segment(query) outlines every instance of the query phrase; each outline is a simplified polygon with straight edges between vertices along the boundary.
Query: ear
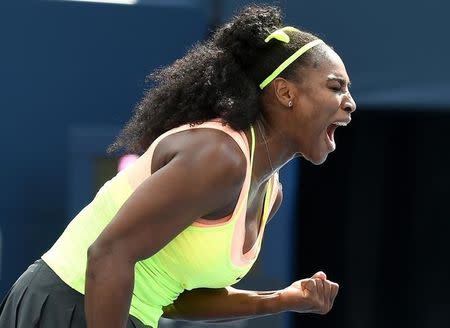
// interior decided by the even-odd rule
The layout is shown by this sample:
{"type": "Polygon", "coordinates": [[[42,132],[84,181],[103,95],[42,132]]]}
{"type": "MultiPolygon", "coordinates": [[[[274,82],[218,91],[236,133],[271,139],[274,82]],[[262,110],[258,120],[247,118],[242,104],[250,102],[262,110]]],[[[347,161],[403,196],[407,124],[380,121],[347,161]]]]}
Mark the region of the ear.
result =
{"type": "Polygon", "coordinates": [[[272,81],[272,87],[273,85],[275,95],[277,99],[281,105],[287,108],[292,108],[292,104],[291,106],[288,105],[294,103],[294,100],[297,94],[297,91],[293,83],[283,78],[279,77],[272,81]]]}

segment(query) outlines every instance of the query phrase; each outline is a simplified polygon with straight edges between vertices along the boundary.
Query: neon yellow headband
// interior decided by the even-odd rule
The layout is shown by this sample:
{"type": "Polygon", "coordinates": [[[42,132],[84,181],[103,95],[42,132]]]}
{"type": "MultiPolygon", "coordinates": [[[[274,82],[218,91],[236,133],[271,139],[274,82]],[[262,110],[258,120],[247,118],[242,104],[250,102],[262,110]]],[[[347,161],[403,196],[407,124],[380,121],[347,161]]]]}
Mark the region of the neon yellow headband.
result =
{"type": "MultiPolygon", "coordinates": [[[[282,71],[303,54],[310,49],[319,44],[324,43],[321,39],[317,39],[304,45],[288,58],[271,73],[259,86],[261,90],[265,87],[277,77],[282,71]]],[[[276,39],[282,42],[289,43],[291,38],[284,32],[286,31],[295,31],[299,32],[299,30],[293,27],[287,26],[272,32],[265,40],[266,43],[273,39],[276,39]]]]}

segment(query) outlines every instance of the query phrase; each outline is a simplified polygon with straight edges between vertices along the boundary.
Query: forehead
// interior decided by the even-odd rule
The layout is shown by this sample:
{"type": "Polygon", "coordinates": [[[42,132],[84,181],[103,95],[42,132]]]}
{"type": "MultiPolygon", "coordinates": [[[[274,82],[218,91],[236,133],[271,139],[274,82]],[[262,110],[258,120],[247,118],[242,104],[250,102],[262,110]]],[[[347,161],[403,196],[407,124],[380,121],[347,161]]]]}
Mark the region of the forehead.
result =
{"type": "Polygon", "coordinates": [[[333,77],[339,78],[344,80],[348,84],[350,83],[348,75],[344,64],[342,60],[338,54],[334,50],[329,47],[325,45],[316,50],[315,54],[314,63],[311,67],[306,68],[304,72],[309,75],[308,78],[319,79],[327,79],[333,77]]]}

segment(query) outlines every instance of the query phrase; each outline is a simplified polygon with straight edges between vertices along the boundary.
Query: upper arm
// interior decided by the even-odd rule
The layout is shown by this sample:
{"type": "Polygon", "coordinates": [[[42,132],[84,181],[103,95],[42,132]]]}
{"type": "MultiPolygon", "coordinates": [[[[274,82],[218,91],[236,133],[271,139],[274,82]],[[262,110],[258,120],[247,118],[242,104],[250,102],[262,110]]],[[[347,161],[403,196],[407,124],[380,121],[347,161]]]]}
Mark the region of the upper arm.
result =
{"type": "Polygon", "coordinates": [[[201,147],[188,147],[177,152],[169,162],[146,179],[131,195],[94,243],[92,247],[103,249],[127,260],[134,262],[150,257],[162,248],[196,219],[227,204],[239,194],[245,177],[246,167],[245,158],[237,145],[233,140],[222,140],[218,144],[213,142],[203,143],[201,147]]]}

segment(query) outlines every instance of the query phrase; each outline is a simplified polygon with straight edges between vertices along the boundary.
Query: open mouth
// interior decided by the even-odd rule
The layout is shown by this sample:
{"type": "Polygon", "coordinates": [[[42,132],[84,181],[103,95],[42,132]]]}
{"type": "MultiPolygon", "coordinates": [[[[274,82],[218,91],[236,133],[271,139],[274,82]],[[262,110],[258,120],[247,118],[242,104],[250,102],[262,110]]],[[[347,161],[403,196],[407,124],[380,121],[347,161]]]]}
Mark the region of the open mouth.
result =
{"type": "Polygon", "coordinates": [[[335,141],[334,138],[334,133],[338,126],[338,125],[334,124],[329,125],[326,131],[327,137],[327,143],[331,151],[334,151],[336,147],[335,141]]]}
{"type": "Polygon", "coordinates": [[[341,126],[345,126],[351,121],[336,121],[328,126],[326,130],[327,138],[327,143],[331,151],[333,151],[336,149],[336,145],[334,137],[334,134],[337,128],[341,126]]]}

